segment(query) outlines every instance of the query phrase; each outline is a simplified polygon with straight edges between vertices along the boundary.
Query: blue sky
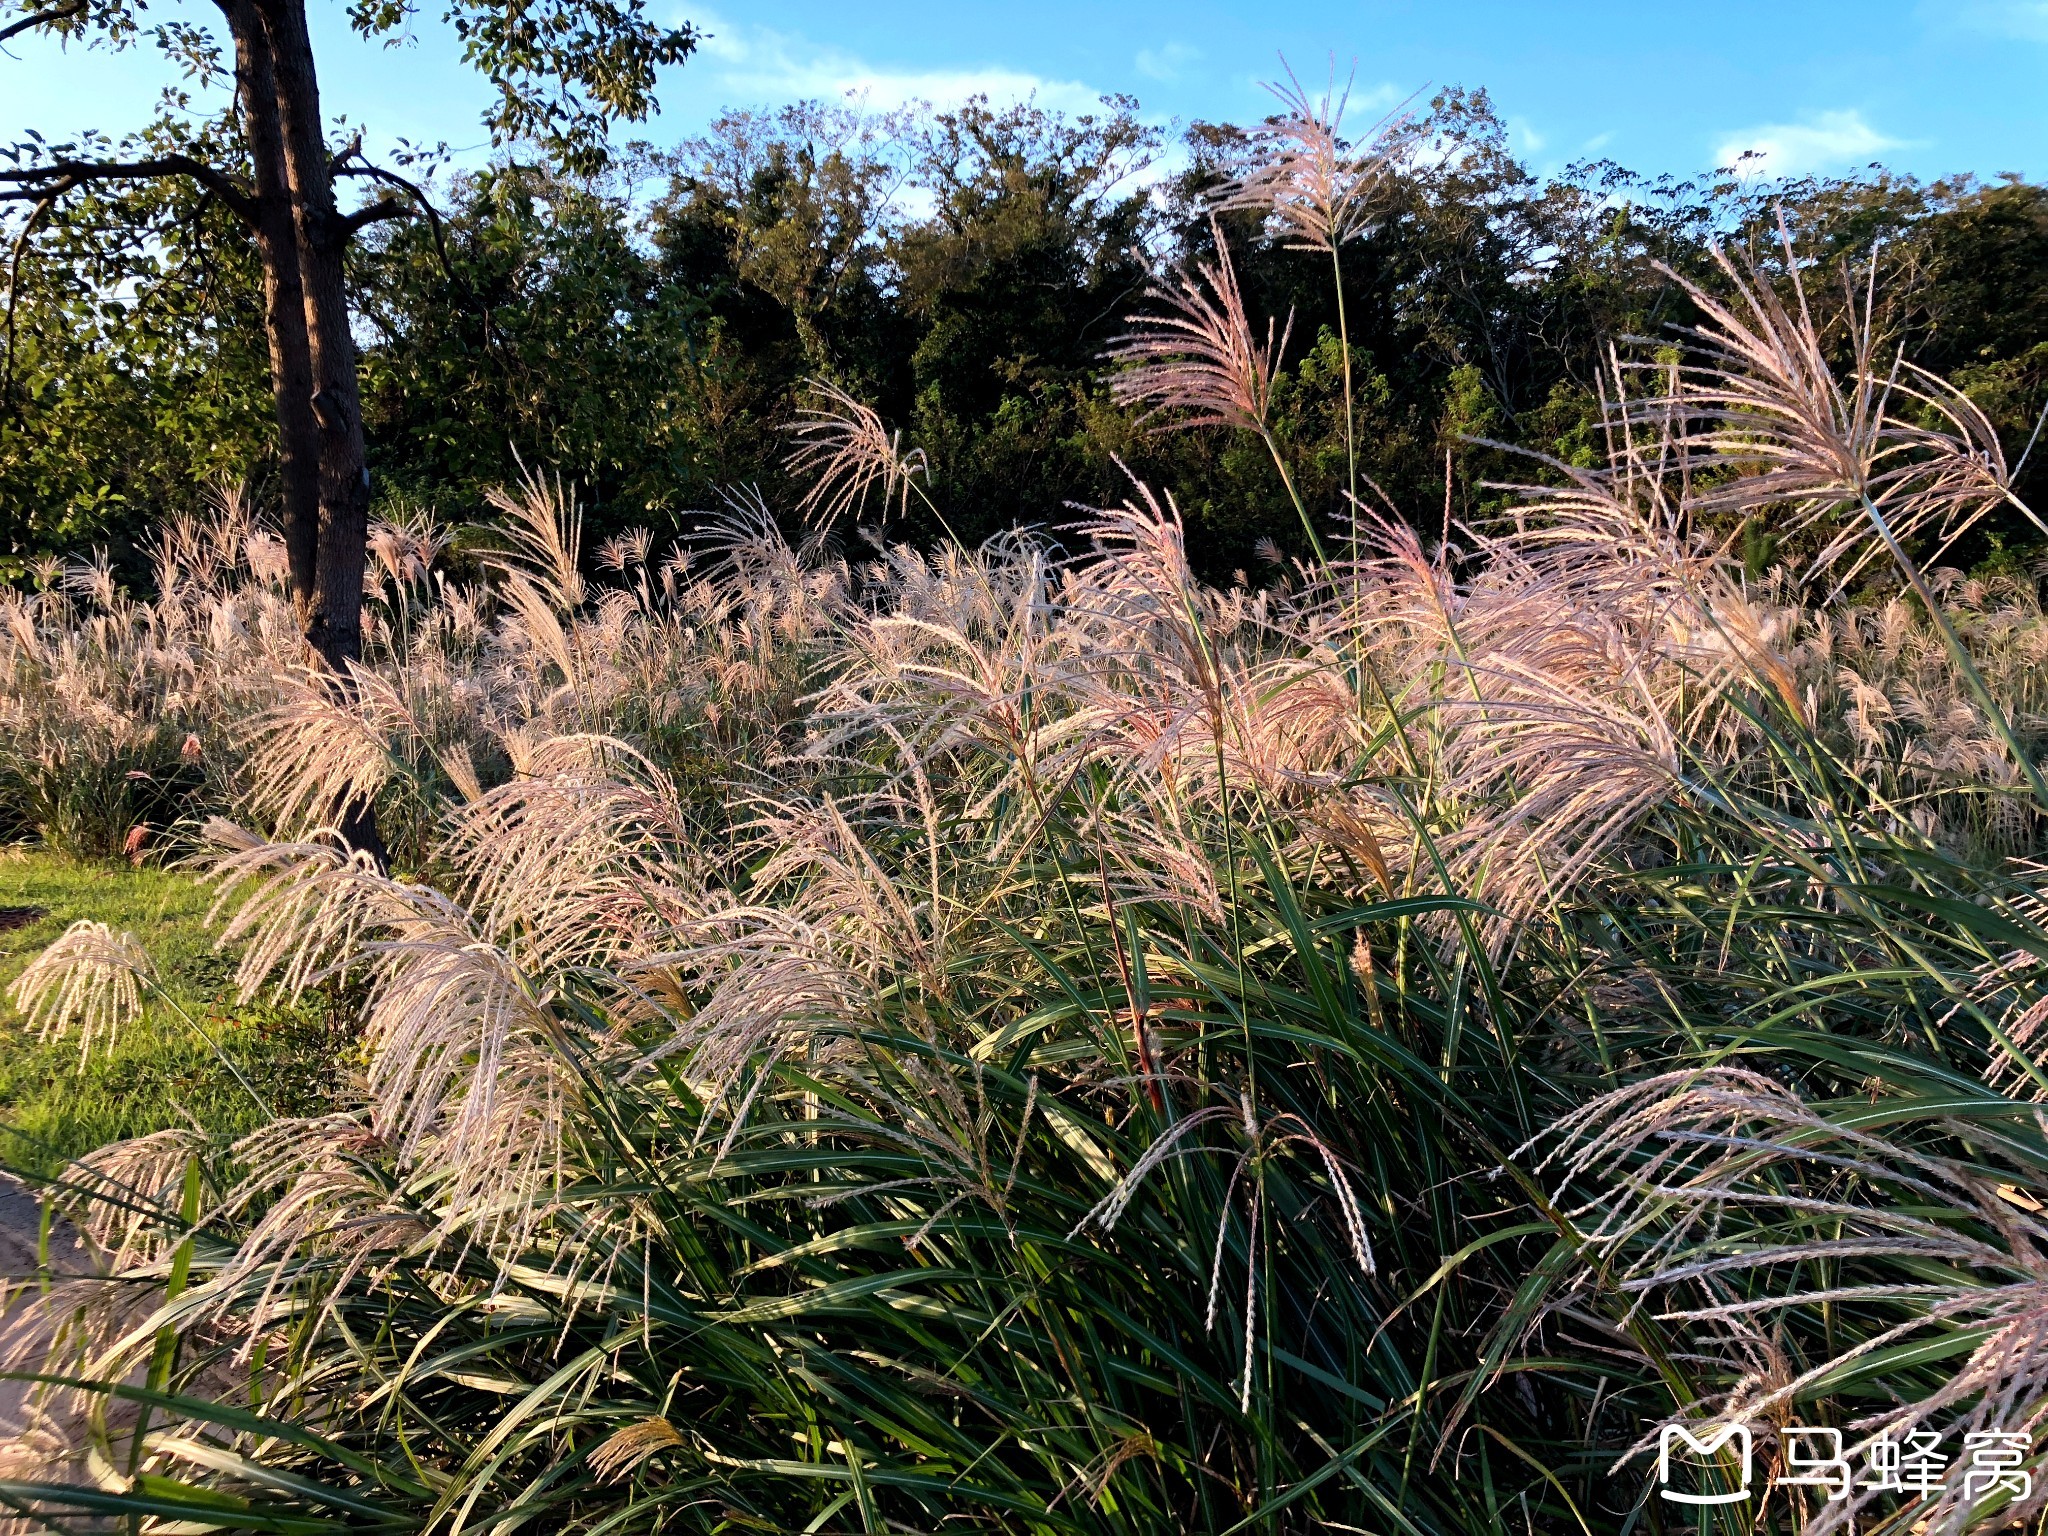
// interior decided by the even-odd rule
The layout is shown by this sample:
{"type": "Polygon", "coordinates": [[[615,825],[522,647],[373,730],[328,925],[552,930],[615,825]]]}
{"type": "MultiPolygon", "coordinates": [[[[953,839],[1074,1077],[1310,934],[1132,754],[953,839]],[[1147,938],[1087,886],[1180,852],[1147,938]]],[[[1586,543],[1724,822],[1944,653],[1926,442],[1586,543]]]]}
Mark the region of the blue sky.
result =
{"type": "MultiPolygon", "coordinates": [[[[663,114],[641,132],[661,143],[689,135],[720,108],[860,92],[878,106],[913,98],[952,100],[977,90],[1080,110],[1106,90],[1134,93],[1151,119],[1252,119],[1265,108],[1257,82],[1275,73],[1282,52],[1311,83],[1356,64],[1357,96],[1367,110],[1449,84],[1486,87],[1512,128],[1517,149],[1540,170],[1596,154],[1648,172],[1697,173],[1754,148],[1782,173],[1843,171],[1874,160],[1927,176],[1960,171],[2048,176],[2048,0],[1722,0],[1710,6],[1631,0],[1293,0],[1042,0],[1004,4],[897,0],[719,0],[711,6],[652,0],[656,13],[693,20],[711,33],[701,52],[663,82],[663,114]]],[[[413,46],[387,50],[349,37],[340,0],[312,0],[328,109],[370,128],[372,144],[398,136],[478,147],[482,94],[428,5],[413,46]]],[[[119,56],[18,39],[0,62],[0,143],[33,126],[52,138],[90,126],[119,131],[145,117],[167,73],[145,49],[119,56]]],[[[207,16],[210,4],[159,0],[153,14],[207,16]]]]}

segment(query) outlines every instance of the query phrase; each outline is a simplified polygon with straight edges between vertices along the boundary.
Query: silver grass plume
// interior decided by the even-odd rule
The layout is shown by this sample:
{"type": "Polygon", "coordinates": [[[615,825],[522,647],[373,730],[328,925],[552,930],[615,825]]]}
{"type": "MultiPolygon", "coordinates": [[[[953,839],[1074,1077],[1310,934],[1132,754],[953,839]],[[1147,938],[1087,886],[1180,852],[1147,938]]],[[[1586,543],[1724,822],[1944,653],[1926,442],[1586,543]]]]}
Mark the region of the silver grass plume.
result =
{"type": "Polygon", "coordinates": [[[907,514],[909,497],[918,478],[929,479],[929,462],[922,448],[903,448],[901,431],[890,432],[872,407],[828,379],[808,379],[797,419],[788,429],[795,445],[784,461],[790,475],[812,481],[797,507],[821,532],[849,514],[860,514],[872,493],[878,493],[885,516],[893,503],[899,517],[907,514]]]}
{"type": "Polygon", "coordinates": [[[141,1012],[143,986],[154,983],[155,971],[149,955],[130,933],[118,932],[103,922],[81,918],[36,956],[9,987],[9,997],[45,1041],[78,1029],[82,1066],[96,1038],[110,1039],[141,1012]]]}
{"type": "Polygon", "coordinates": [[[1278,101],[1282,110],[1247,133],[1257,163],[1210,195],[1208,207],[1217,212],[1252,212],[1275,223],[1297,248],[1330,251],[1370,229],[1374,213],[1374,194],[1388,170],[1387,135],[1402,119],[1385,118],[1366,136],[1367,150],[1357,151],[1342,138],[1342,121],[1351,96],[1351,79],[1339,91],[1333,76],[1321,100],[1313,99],[1283,59],[1286,83],[1267,82],[1265,87],[1278,101]]]}
{"type": "Polygon", "coordinates": [[[1140,424],[1156,422],[1163,428],[1230,427],[1266,432],[1275,371],[1292,326],[1277,332],[1271,319],[1263,342],[1256,339],[1246,313],[1234,266],[1221,231],[1212,221],[1215,257],[1192,260],[1155,279],[1146,294],[1163,312],[1131,316],[1128,331],[1113,342],[1105,356],[1127,366],[1110,376],[1111,395],[1120,405],[1141,407],[1140,424]]]}

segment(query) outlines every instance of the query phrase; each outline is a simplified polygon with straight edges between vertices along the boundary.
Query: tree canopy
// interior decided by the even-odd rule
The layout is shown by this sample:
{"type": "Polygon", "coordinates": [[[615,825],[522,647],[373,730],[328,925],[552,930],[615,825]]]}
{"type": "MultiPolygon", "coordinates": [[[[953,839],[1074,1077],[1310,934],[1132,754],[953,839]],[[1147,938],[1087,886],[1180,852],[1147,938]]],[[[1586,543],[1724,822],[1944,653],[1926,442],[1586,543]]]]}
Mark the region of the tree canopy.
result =
{"type": "MultiPolygon", "coordinates": [[[[1194,124],[1169,175],[1166,139],[1121,96],[1082,116],[984,101],[879,114],[820,102],[721,115],[702,136],[668,148],[603,140],[593,114],[631,115],[648,60],[533,8],[454,7],[467,46],[506,95],[491,124],[504,143],[488,168],[418,171],[439,217],[378,223],[349,254],[367,446],[381,508],[424,504],[461,519],[522,464],[581,484],[597,531],[676,524],[742,486],[787,509],[799,498],[784,465],[809,380],[826,380],[868,402],[928,456],[931,506],[964,537],[1067,518],[1069,504],[1115,498],[1132,473],[1173,489],[1206,572],[1220,577],[1299,544],[1299,527],[1257,446],[1214,435],[1148,436],[1109,396],[1105,355],[1156,269],[1213,241],[1205,200],[1250,153],[1244,127],[1194,124]],[[534,93],[535,38],[564,38],[572,89],[534,93]]],[[[1486,511],[1512,445],[1575,463],[1591,460],[1601,374],[1611,346],[1692,318],[1672,271],[1712,286],[1714,242],[1768,248],[1782,219],[1806,259],[1880,262],[1892,344],[1967,387],[2018,455],[2048,397],[2048,190],[2016,177],[1923,182],[1883,172],[1759,185],[1734,176],[1655,181],[1602,161],[1539,178],[1517,159],[1485,93],[1448,89],[1416,113],[1377,189],[1367,232],[1344,249],[1344,288],[1355,361],[1360,475],[1401,514],[1429,527],[1486,511]]],[[[249,240],[196,183],[96,189],[20,248],[0,415],[0,519],[16,556],[127,533],[228,478],[274,478],[249,240]]],[[[1274,390],[1275,431],[1305,497],[1325,511],[1341,500],[1345,455],[1335,311],[1325,269],[1247,215],[1223,214],[1253,318],[1293,324],[1274,390]]],[[[1994,519],[1956,559],[2018,558],[2027,538],[1994,519]]],[[[357,8],[369,30],[403,25],[402,8],[357,8]]],[[[933,513],[911,502],[900,535],[931,535],[933,513]]],[[[175,149],[168,120],[125,154],[175,149]]]]}

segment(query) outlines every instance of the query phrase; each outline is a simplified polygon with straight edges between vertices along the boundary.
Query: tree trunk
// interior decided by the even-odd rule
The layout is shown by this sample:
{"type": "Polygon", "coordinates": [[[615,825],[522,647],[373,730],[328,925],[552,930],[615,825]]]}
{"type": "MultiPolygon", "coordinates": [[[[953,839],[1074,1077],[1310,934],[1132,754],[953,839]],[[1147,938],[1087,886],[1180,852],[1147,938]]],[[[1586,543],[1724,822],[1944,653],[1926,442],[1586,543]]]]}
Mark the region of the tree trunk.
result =
{"type": "MultiPolygon", "coordinates": [[[[303,345],[304,373],[292,381],[294,399],[279,404],[287,478],[287,532],[295,600],[307,642],[319,658],[332,689],[353,694],[352,667],[362,656],[361,619],[370,491],[343,261],[351,231],[336,205],[303,0],[222,0],[232,26],[238,14],[261,23],[251,34],[250,101],[243,112],[259,177],[266,160],[279,172],[290,245],[274,265],[265,246],[266,296],[275,300],[271,330],[274,358],[282,348],[287,370],[296,366],[295,348],[303,345]],[[254,99],[256,86],[267,71],[269,111],[254,99]],[[288,312],[294,293],[299,304],[296,326],[288,312]],[[303,454],[311,446],[312,474],[303,454]]],[[[370,804],[347,800],[333,807],[333,824],[350,847],[370,853],[381,866],[389,860],[370,804]]],[[[259,243],[269,227],[268,214],[260,218],[259,243]]],[[[237,28],[238,70],[243,40],[237,28]]]]}
{"type": "Polygon", "coordinates": [[[275,412],[278,422],[285,541],[288,551],[291,587],[302,634],[310,631],[317,574],[317,541],[320,522],[320,432],[312,407],[312,371],[289,190],[268,44],[250,0],[221,0],[235,46],[237,98],[251,162],[256,219],[254,231],[264,278],[265,319],[275,412]]]}
{"type": "Polygon", "coordinates": [[[361,596],[366,553],[369,483],[344,273],[348,231],[336,205],[323,130],[316,71],[302,0],[255,0],[270,46],[276,103],[295,234],[312,380],[311,406],[319,433],[319,513],[316,572],[307,638],[334,672],[342,676],[361,655],[361,596]]]}

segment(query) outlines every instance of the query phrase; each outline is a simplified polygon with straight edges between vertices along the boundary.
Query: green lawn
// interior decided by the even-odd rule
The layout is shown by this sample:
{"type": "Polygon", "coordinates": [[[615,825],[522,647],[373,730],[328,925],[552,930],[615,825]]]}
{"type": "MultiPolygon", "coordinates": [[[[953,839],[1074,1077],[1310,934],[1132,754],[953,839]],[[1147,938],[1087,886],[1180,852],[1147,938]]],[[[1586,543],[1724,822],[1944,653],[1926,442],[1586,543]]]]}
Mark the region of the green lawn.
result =
{"type": "MultiPolygon", "coordinates": [[[[166,991],[203,1025],[281,1113],[305,1112],[322,1102],[337,1044],[325,1009],[312,997],[298,1007],[235,1004],[231,957],[216,953],[206,915],[212,897],[203,883],[178,871],[83,863],[43,851],[0,851],[0,908],[46,909],[27,925],[0,929],[0,987],[12,981],[34,955],[77,919],[92,918],[132,933],[152,957],[166,991]]],[[[96,1041],[91,1059],[81,1063],[77,1039],[40,1042],[11,1004],[0,1000],[0,1164],[31,1175],[55,1173],[68,1159],[112,1141],[185,1123],[228,1134],[251,1128],[260,1116],[244,1090],[185,1021],[158,999],[109,1046],[96,1041]]]]}

